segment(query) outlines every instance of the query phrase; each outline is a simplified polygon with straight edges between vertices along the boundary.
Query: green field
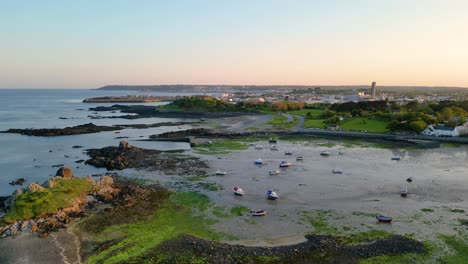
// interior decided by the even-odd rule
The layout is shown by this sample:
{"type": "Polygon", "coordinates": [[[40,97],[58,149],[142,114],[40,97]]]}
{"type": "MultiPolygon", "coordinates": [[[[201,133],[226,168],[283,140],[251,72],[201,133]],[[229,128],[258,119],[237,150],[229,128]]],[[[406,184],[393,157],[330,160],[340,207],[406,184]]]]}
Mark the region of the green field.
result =
{"type": "Polygon", "coordinates": [[[357,117],[350,119],[346,120],[341,124],[340,125],[341,128],[345,130],[364,131],[378,133],[384,133],[389,131],[390,130],[386,127],[389,123],[388,121],[384,121],[375,119],[371,119],[362,117],[357,117]]]}
{"type": "Polygon", "coordinates": [[[290,129],[297,125],[297,124],[299,120],[296,116],[293,116],[293,120],[290,122],[288,122],[288,117],[284,115],[280,114],[274,114],[273,117],[273,119],[268,122],[267,123],[267,124],[271,124],[275,129],[290,129]]]}
{"type": "Polygon", "coordinates": [[[324,119],[306,119],[303,125],[304,128],[325,128],[326,126],[327,125],[322,122],[326,120],[324,119]]]}
{"type": "Polygon", "coordinates": [[[308,112],[310,112],[311,117],[317,118],[321,116],[323,114],[324,110],[320,109],[300,109],[302,110],[297,110],[289,111],[286,113],[293,115],[298,115],[306,117],[308,112]]]}

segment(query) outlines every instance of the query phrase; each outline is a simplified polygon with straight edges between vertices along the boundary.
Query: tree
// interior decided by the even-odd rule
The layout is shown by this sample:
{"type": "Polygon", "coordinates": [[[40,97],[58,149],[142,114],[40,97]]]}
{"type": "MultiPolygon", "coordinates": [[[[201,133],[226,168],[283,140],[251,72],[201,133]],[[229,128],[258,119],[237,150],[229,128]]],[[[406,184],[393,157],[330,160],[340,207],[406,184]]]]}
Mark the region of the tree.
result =
{"type": "Polygon", "coordinates": [[[421,133],[427,126],[427,125],[424,121],[420,120],[422,121],[414,121],[409,123],[409,128],[413,131],[417,133],[421,133]]]}

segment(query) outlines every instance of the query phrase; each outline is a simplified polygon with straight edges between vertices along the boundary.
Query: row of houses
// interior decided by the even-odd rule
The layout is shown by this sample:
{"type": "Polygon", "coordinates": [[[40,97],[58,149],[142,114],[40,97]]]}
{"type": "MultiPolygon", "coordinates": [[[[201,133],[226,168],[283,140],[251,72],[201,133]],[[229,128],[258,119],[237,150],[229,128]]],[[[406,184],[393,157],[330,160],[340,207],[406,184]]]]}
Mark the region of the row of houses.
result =
{"type": "Polygon", "coordinates": [[[468,135],[468,122],[461,126],[452,127],[439,125],[429,125],[425,130],[421,132],[421,134],[426,135],[444,137],[456,137],[466,135],[468,135]]]}

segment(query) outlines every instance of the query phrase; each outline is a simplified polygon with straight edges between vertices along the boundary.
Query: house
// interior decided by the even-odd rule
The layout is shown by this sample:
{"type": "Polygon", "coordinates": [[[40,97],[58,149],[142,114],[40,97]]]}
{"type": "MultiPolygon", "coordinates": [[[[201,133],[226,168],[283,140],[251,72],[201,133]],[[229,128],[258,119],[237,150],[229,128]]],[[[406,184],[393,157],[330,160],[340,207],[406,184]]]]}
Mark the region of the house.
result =
{"type": "Polygon", "coordinates": [[[452,127],[437,125],[438,126],[429,125],[425,130],[421,132],[421,134],[442,137],[459,137],[457,136],[468,134],[468,123],[462,126],[452,127]]]}

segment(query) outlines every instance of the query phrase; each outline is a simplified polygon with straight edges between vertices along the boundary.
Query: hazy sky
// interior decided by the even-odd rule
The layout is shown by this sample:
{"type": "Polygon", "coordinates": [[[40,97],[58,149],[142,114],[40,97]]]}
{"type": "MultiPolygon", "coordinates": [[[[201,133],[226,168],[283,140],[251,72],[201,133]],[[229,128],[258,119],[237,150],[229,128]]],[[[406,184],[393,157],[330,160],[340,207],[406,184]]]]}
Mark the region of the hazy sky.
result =
{"type": "Polygon", "coordinates": [[[116,0],[44,1],[14,1],[0,0],[0,88],[93,88],[108,84],[287,84],[322,85],[367,84],[374,80],[380,85],[405,85],[468,86],[468,0],[331,0],[315,1],[283,0],[214,0],[120,1],[116,0]]]}

